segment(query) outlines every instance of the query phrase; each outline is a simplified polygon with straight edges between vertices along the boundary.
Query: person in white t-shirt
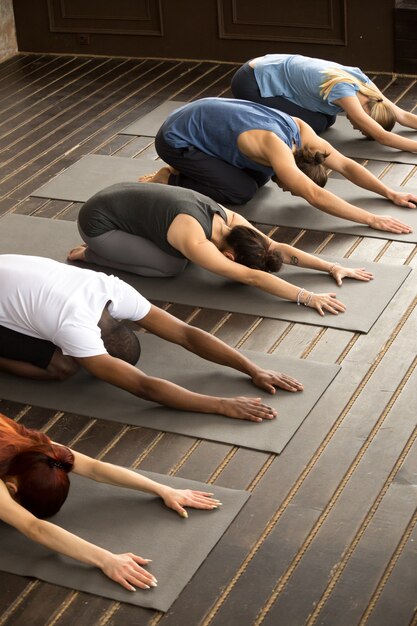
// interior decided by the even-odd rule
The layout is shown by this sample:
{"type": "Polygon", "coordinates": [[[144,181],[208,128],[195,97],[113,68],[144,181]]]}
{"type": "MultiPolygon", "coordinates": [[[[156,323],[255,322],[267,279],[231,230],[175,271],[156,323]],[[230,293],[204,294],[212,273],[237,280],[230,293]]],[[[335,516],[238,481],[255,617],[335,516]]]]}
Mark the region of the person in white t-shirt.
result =
{"type": "Polygon", "coordinates": [[[65,379],[81,366],[96,377],[145,399],[178,409],[219,414],[229,417],[257,422],[276,417],[276,411],[263,403],[260,398],[235,397],[223,398],[194,393],[165,380],[147,375],[134,365],[139,357],[140,351],[136,335],[120,322],[125,319],[135,322],[139,327],[185,348],[210,361],[231,367],[250,376],[256,386],[273,394],[277,387],[290,391],[302,391],[302,384],[287,375],[262,369],[240,353],[208,333],[188,325],[150,303],[132,287],[116,277],[40,257],[0,254],[0,370],[21,376],[39,379],[65,379]]]}

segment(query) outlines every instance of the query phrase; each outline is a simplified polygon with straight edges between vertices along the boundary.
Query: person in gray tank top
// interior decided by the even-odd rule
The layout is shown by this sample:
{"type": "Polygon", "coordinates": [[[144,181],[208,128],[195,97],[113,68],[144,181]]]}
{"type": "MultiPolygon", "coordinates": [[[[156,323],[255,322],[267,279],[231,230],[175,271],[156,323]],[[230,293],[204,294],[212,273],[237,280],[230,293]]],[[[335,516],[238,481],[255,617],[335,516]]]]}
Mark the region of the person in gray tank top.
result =
{"type": "Polygon", "coordinates": [[[242,216],[221,206],[211,199],[192,190],[160,184],[140,183],[120,183],[102,190],[87,201],[80,210],[78,221],[79,232],[85,244],[70,250],[68,261],[84,261],[145,276],[174,276],[180,273],[190,261],[218,275],[255,287],[279,297],[313,308],[322,316],[326,312],[337,314],[345,310],[344,304],[336,298],[336,293],[311,293],[276,276],[283,263],[326,272],[341,286],[344,277],[365,281],[372,279],[372,274],[363,268],[348,268],[332,263],[288,245],[274,241],[255,228],[242,216]]]}

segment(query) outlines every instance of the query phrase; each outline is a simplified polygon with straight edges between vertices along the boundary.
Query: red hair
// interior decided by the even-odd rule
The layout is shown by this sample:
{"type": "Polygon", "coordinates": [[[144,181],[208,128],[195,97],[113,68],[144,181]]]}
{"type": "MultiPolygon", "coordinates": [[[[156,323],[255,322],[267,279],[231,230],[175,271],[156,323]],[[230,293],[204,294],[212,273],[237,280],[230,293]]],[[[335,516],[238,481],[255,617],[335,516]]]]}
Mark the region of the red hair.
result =
{"type": "Polygon", "coordinates": [[[72,452],[66,447],[54,444],[46,434],[27,428],[0,414],[0,479],[16,478],[18,483],[16,499],[25,508],[38,517],[49,517],[59,511],[67,496],[70,484],[68,473],[72,470],[74,461],[72,452]]]}

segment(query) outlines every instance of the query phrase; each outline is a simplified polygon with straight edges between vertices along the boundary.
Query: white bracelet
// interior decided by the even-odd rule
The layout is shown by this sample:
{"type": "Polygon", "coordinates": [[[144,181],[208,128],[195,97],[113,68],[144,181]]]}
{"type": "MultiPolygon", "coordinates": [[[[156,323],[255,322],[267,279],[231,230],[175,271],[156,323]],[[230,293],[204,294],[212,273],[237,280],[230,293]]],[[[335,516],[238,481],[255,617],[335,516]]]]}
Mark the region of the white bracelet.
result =
{"type": "Polygon", "coordinates": [[[300,306],[301,302],[300,300],[301,296],[305,293],[305,289],[303,287],[299,292],[297,296],[297,301],[296,299],[297,306],[300,306]]]}
{"type": "Polygon", "coordinates": [[[310,303],[313,296],[313,292],[309,292],[309,294],[304,303],[304,306],[308,307],[310,303]]]}

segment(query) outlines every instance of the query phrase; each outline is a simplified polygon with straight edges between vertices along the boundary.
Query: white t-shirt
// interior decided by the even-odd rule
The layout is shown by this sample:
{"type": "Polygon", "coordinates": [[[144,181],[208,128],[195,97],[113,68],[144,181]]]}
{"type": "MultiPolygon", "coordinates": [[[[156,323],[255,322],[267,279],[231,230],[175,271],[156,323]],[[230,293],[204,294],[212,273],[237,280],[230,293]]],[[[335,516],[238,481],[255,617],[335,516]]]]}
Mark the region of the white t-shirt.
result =
{"type": "Polygon", "coordinates": [[[50,259],[32,256],[7,254],[0,256],[0,324],[10,329],[35,337],[49,340],[61,349],[63,354],[75,357],[89,357],[107,353],[101,338],[101,331],[97,325],[107,302],[111,302],[108,308],[110,315],[117,320],[128,320],[137,321],[146,316],[152,305],[131,286],[114,276],[57,262],[50,259]]]}

